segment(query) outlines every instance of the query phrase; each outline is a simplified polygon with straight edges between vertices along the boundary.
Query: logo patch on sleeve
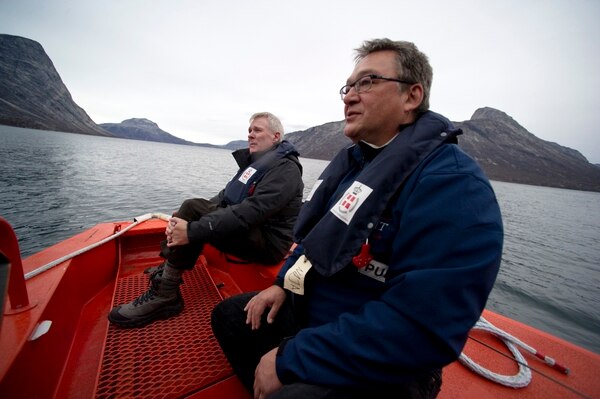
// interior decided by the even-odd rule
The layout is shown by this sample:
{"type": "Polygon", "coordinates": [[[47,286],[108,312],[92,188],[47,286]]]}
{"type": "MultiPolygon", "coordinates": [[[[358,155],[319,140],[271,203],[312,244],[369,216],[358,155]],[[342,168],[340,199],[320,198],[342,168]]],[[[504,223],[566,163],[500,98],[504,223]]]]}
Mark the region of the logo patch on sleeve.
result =
{"type": "Polygon", "coordinates": [[[248,180],[257,172],[257,170],[251,167],[248,167],[241,175],[237,180],[244,184],[247,184],[248,180]]]}
{"type": "Polygon", "coordinates": [[[368,196],[372,193],[373,189],[360,182],[355,181],[346,191],[339,201],[329,210],[343,222],[349,225],[350,222],[359,208],[365,201],[368,196]]]}

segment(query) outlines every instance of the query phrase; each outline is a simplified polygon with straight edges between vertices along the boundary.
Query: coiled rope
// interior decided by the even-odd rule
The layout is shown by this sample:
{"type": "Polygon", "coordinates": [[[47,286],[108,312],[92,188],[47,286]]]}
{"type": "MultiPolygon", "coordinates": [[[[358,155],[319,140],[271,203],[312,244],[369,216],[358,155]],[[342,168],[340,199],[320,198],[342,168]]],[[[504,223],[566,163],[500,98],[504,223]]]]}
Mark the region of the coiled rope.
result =
{"type": "Polygon", "coordinates": [[[134,218],[134,222],[122,230],[117,231],[112,235],[96,243],[90,245],[53,261],[30,272],[25,274],[25,280],[27,280],[50,269],[63,262],[99,246],[118,237],[141,223],[151,219],[169,220],[170,216],[160,213],[148,213],[134,218]]]}
{"type": "Polygon", "coordinates": [[[473,328],[488,332],[500,338],[505,344],[513,355],[515,360],[519,366],[519,371],[514,375],[502,375],[489,370],[476,363],[463,352],[459,357],[459,361],[464,365],[478,374],[499,384],[515,388],[521,388],[527,386],[531,381],[532,376],[530,367],[518,348],[519,346],[529,352],[549,366],[556,369],[565,374],[569,374],[569,369],[557,363],[553,358],[546,356],[520,340],[493,325],[482,316],[481,316],[473,328]]]}

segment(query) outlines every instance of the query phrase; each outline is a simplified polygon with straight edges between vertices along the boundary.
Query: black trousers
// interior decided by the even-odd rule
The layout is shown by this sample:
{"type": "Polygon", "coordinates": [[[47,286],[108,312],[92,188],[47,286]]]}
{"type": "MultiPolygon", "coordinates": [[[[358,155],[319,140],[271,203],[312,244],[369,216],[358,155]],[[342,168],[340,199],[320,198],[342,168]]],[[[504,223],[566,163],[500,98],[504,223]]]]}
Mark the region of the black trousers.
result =
{"type": "MultiPolygon", "coordinates": [[[[260,231],[257,227],[249,232],[245,231],[233,234],[225,239],[209,239],[207,242],[222,251],[231,254],[244,260],[268,264],[273,264],[277,263],[276,255],[271,253],[260,231]]],[[[168,248],[166,240],[161,242],[161,249],[160,256],[168,260],[169,264],[174,267],[179,269],[188,270],[192,269],[202,251],[204,243],[192,243],[185,245],[168,248]]],[[[179,209],[174,215],[189,222],[198,220],[202,217],[218,209],[218,205],[208,200],[201,198],[185,200],[182,204],[179,209]]]]}
{"type": "MultiPolygon", "coordinates": [[[[214,334],[221,346],[235,373],[249,392],[253,393],[254,372],[261,358],[265,353],[278,346],[284,338],[295,335],[300,328],[298,324],[289,300],[284,303],[272,324],[268,324],[266,320],[268,309],[263,316],[260,329],[254,331],[245,323],[246,315],[244,308],[247,303],[257,292],[242,294],[225,299],[214,308],[211,321],[214,334]]],[[[441,387],[441,370],[434,370],[428,375],[412,383],[404,385],[379,389],[373,387],[367,391],[353,389],[341,389],[298,382],[284,385],[282,389],[272,395],[269,399],[361,399],[365,397],[399,399],[434,399],[438,394],[441,387]]]]}

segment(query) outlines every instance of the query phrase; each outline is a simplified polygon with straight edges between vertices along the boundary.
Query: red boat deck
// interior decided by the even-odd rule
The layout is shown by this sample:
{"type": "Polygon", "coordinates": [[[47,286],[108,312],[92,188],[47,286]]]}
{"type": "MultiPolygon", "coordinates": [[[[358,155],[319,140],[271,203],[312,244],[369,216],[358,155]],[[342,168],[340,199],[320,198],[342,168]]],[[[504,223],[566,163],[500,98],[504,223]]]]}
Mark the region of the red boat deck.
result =
{"type": "MultiPolygon", "coordinates": [[[[221,299],[205,267],[196,267],[193,271],[185,274],[185,282],[182,286],[182,295],[186,305],[182,313],[173,318],[153,323],[144,328],[126,329],[109,326],[96,398],[122,397],[157,398],[169,398],[180,397],[210,385],[232,374],[231,370],[210,329],[210,311],[221,299]]],[[[138,274],[118,279],[114,305],[129,302],[146,290],[148,283],[148,275],[138,274]]]]}
{"type": "MultiPolygon", "coordinates": [[[[216,284],[209,269],[217,276],[223,271],[209,267],[205,255],[201,256],[194,270],[185,274],[181,288],[185,306],[181,314],[166,320],[160,320],[143,328],[129,329],[119,328],[108,323],[107,315],[112,306],[133,300],[148,288],[148,277],[142,270],[160,263],[157,247],[164,234],[164,222],[151,220],[121,237],[70,260],[27,281],[31,306],[26,311],[6,312],[0,343],[5,350],[0,359],[0,372],[5,373],[0,380],[0,397],[21,398],[41,397],[46,398],[221,398],[224,392],[237,398],[251,398],[236,378],[212,333],[210,325],[210,312],[223,297],[242,291],[226,272],[216,284]],[[49,332],[35,341],[26,338],[40,320],[53,321],[49,332]]],[[[25,273],[30,272],[41,265],[112,234],[122,228],[119,224],[102,224],[54,247],[44,256],[35,255],[24,262],[25,273]]],[[[222,254],[208,247],[205,253],[222,263],[222,254]]],[[[260,282],[254,272],[254,284],[260,282]]]]}

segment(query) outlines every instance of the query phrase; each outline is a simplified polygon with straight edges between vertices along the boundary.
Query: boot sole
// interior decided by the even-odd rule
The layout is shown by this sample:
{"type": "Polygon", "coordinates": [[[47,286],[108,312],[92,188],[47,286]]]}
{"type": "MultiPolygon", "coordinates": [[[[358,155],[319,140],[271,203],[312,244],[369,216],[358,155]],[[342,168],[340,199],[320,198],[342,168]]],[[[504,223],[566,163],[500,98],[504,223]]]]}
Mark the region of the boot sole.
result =
{"type": "Polygon", "coordinates": [[[183,301],[181,301],[173,305],[167,306],[157,310],[153,313],[149,314],[142,318],[130,319],[121,320],[113,318],[112,313],[109,313],[108,318],[111,323],[120,327],[127,328],[136,328],[143,327],[155,321],[167,319],[174,316],[182,312],[184,306],[183,301]]]}

